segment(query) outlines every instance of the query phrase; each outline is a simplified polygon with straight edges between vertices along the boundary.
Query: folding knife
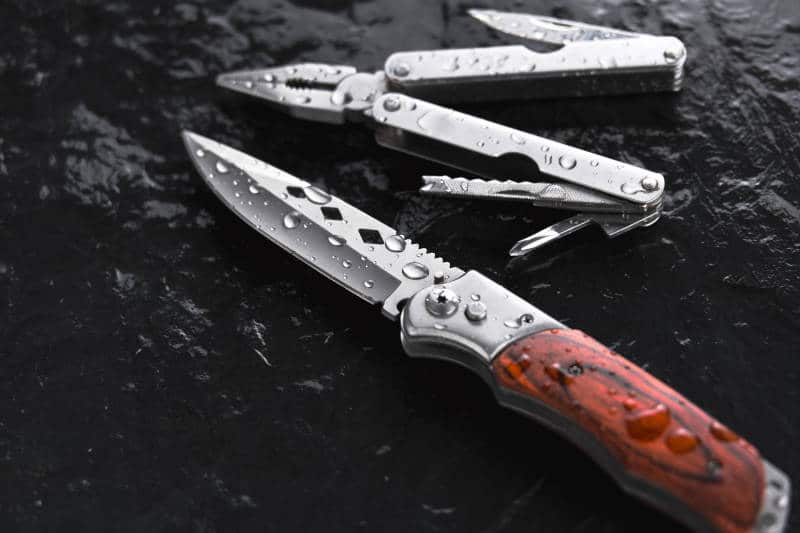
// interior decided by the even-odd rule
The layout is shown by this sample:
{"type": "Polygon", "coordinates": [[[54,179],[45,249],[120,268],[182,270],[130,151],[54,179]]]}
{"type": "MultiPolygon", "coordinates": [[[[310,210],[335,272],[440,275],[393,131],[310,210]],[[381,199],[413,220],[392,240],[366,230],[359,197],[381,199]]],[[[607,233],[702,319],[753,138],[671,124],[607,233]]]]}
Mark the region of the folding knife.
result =
{"type": "Polygon", "coordinates": [[[615,478],[624,489],[699,531],[778,533],[783,530],[789,510],[790,483],[786,475],[761,457],[756,448],[659,380],[580,331],[569,328],[476,271],[464,272],[398,234],[395,230],[327,192],[237,150],[188,131],[183,138],[194,164],[208,186],[230,209],[262,235],[362,299],[380,306],[385,316],[400,323],[402,346],[410,356],[445,359],[475,370],[490,386],[501,404],[549,426],[583,449],[615,478]]]}

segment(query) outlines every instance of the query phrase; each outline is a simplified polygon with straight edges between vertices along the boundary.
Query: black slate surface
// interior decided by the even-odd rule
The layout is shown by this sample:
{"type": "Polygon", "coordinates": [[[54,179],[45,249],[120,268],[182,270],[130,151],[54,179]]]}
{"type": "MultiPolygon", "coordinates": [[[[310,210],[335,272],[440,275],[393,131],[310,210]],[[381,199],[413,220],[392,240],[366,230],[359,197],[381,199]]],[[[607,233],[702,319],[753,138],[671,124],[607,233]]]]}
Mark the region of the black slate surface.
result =
{"type": "Polygon", "coordinates": [[[364,128],[327,126],[294,120],[215,89],[212,76],[222,71],[310,59],[377,69],[393,50],[501,44],[505,40],[464,15],[469,3],[449,1],[338,1],[66,2],[7,0],[0,5],[0,525],[3,531],[644,531],[681,531],[681,527],[625,495],[571,444],[499,407],[478,377],[444,363],[406,359],[395,326],[246,228],[205,189],[188,162],[177,133],[186,127],[249,151],[366,209],[461,267],[479,269],[568,324],[584,329],[665,380],[743,434],[795,480],[799,480],[798,439],[800,168],[800,5],[796,0],[626,1],[499,1],[494,7],[559,16],[639,31],[680,36],[690,49],[685,90],[679,94],[475,105],[463,109],[481,116],[665,173],[669,186],[665,217],[655,226],[611,241],[586,231],[523,261],[508,262],[508,245],[563,214],[511,205],[425,198],[415,193],[421,174],[447,169],[378,147],[364,128]]]}

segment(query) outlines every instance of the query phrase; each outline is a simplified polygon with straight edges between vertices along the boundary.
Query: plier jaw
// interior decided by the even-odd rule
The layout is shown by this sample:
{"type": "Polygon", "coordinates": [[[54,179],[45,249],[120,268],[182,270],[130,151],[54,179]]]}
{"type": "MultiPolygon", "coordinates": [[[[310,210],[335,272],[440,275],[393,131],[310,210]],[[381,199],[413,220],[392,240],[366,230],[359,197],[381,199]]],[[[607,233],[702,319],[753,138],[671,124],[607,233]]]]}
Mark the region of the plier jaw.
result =
{"type": "Polygon", "coordinates": [[[297,118],[341,125],[349,120],[360,120],[363,113],[385,89],[385,77],[380,73],[373,74],[359,73],[351,66],[316,63],[302,63],[292,65],[263,69],[239,71],[222,74],[215,79],[218,86],[261,99],[273,106],[297,118]]]}

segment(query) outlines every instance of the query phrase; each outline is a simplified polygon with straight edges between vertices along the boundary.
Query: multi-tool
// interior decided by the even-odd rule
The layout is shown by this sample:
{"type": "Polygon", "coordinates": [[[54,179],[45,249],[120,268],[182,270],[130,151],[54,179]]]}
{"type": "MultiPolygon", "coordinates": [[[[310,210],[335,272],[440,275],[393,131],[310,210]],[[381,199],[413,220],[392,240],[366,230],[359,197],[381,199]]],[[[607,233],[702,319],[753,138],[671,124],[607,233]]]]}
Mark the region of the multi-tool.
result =
{"type": "Polygon", "coordinates": [[[678,38],[634,33],[547,17],[471,9],[471,15],[499,31],[557,49],[539,52],[522,45],[401,52],[389,56],[382,71],[367,74],[349,66],[310,63],[223,74],[217,78],[218,85],[262,99],[295,117],[333,123],[362,122],[375,129],[376,141],[382,145],[443,163],[492,180],[425,176],[424,193],[524,201],[536,206],[574,210],[580,213],[516,243],[510,253],[518,256],[589,224],[597,224],[611,237],[655,223],[661,215],[665,181],[662,175],[431,103],[625,93],[680,90],[686,51],[678,38]]]}
{"type": "Polygon", "coordinates": [[[309,183],[232,148],[188,131],[183,139],[197,169],[213,192],[232,210],[259,233],[349,291],[380,308],[385,316],[400,323],[401,345],[410,356],[437,358],[463,365],[477,372],[492,388],[498,401],[555,429],[586,451],[628,491],[699,531],[776,533],[783,530],[788,512],[790,489],[788,477],[761,457],[756,448],[662,382],[577,329],[572,330],[478,272],[456,268],[355,207],[309,183]]]}

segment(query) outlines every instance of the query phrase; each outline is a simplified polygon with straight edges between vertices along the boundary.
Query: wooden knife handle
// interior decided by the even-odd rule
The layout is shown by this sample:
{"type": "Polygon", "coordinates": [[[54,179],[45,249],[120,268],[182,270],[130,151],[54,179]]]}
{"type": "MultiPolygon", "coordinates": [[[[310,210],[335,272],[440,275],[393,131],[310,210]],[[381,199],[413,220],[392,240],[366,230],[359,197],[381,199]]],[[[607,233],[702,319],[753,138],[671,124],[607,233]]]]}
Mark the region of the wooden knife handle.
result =
{"type": "Polygon", "coordinates": [[[578,330],[554,329],[535,333],[506,347],[490,364],[502,401],[537,418],[545,418],[597,459],[627,489],[699,529],[734,533],[765,530],[758,525],[766,481],[764,462],[754,447],[661,381],[578,330]]]}

